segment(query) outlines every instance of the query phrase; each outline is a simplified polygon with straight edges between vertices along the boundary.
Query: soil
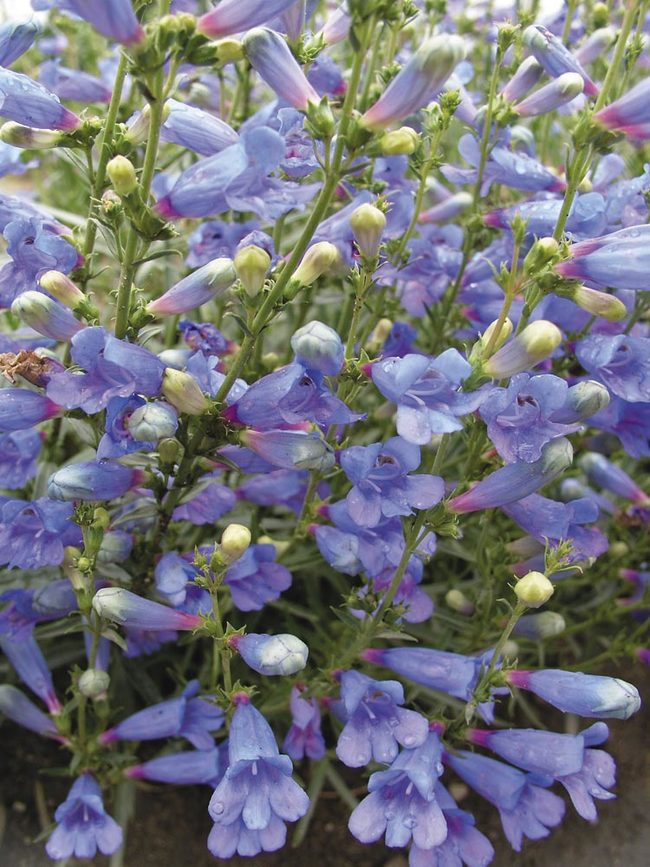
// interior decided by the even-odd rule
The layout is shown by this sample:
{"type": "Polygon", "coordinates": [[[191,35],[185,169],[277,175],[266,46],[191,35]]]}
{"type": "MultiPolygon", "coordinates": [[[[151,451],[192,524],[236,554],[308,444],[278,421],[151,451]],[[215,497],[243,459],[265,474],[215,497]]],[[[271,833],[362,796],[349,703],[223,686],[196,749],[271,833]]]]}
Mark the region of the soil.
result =
{"type": "MultiPolygon", "coordinates": [[[[600,821],[593,826],[581,820],[568,805],[565,823],[546,840],[526,843],[522,854],[514,854],[504,842],[496,811],[469,794],[462,806],[475,812],[478,826],[491,838],[497,852],[494,867],[645,867],[649,863],[650,833],[647,811],[650,800],[650,740],[648,734],[650,691],[650,670],[637,666],[622,675],[639,686],[647,708],[626,722],[611,721],[609,748],[618,765],[617,801],[599,802],[600,821]]],[[[123,867],[214,867],[215,863],[243,867],[407,867],[401,852],[387,850],[382,845],[362,846],[353,841],[346,828],[348,810],[333,796],[319,800],[306,841],[297,849],[290,848],[291,830],[287,847],[279,853],[249,859],[237,858],[217,863],[206,850],[205,841],[211,825],[206,810],[211,791],[206,787],[145,787],[138,791],[134,821],[130,825],[123,867]]],[[[43,774],[43,769],[60,764],[57,746],[27,734],[8,722],[2,724],[0,764],[0,864],[4,867],[42,867],[53,864],[44,853],[39,813],[44,824],[65,796],[69,781],[43,774]]],[[[106,867],[109,859],[97,858],[96,864],[106,867]]]]}

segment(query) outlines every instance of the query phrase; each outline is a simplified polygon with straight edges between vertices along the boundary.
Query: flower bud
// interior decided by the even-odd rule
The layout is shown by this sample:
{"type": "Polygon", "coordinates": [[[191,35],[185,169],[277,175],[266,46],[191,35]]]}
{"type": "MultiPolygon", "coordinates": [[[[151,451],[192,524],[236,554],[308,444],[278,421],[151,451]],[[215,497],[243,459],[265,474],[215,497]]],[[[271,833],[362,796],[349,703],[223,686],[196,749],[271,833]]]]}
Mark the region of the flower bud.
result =
{"type": "Polygon", "coordinates": [[[128,158],[118,155],[110,160],[106,167],[107,174],[116,193],[121,196],[128,196],[136,190],[138,183],[134,166],[128,158]]]}
{"type": "Polygon", "coordinates": [[[318,105],[321,101],[320,97],[308,80],[290,50],[284,38],[279,34],[267,28],[248,29],[243,39],[245,53],[250,63],[264,81],[283,99],[299,111],[306,112],[310,104],[318,105]]]}
{"type": "Polygon", "coordinates": [[[472,194],[462,191],[448,197],[422,213],[418,217],[418,222],[422,224],[442,223],[452,219],[463,211],[470,207],[473,201],[472,194]]]}
{"type": "Polygon", "coordinates": [[[233,636],[230,643],[239,653],[249,667],[260,674],[267,676],[289,676],[303,669],[306,665],[309,653],[308,647],[302,640],[291,634],[268,635],[251,633],[243,636],[233,636]]]}
{"type": "Polygon", "coordinates": [[[243,43],[239,39],[231,38],[225,38],[217,41],[214,45],[218,59],[221,64],[233,63],[245,58],[243,43]]]}
{"type": "Polygon", "coordinates": [[[249,297],[253,298],[262,290],[271,262],[271,258],[265,249],[255,245],[249,245],[239,249],[234,258],[234,267],[237,275],[249,297]]]}
{"type": "Polygon", "coordinates": [[[333,267],[341,258],[337,247],[330,242],[322,241],[314,244],[308,249],[289,282],[289,286],[295,289],[312,285],[318,278],[333,267]]]}
{"type": "Polygon", "coordinates": [[[558,669],[546,669],[537,671],[513,670],[506,673],[506,681],[521,689],[528,690],[560,710],[586,717],[626,719],[639,710],[641,701],[638,690],[632,684],[617,678],[566,671],[558,669]]]}
{"type": "Polygon", "coordinates": [[[503,347],[484,363],[484,372],[492,378],[505,378],[524,371],[550,356],[562,341],[562,335],[559,328],[551,322],[544,320],[539,320],[530,324],[518,335],[503,347]]]}
{"type": "Polygon", "coordinates": [[[383,134],[377,143],[377,147],[380,153],[385,156],[409,155],[413,154],[419,145],[421,140],[421,135],[412,128],[407,126],[404,126],[396,130],[387,132],[383,134]]]}
{"type": "Polygon", "coordinates": [[[368,259],[376,258],[384,230],[386,226],[386,217],[380,209],[369,203],[365,203],[356,208],[350,217],[350,223],[356,243],[362,255],[368,259]]]}
{"type": "Polygon", "coordinates": [[[149,303],[146,308],[148,312],[157,315],[180,314],[198,307],[214,298],[223,294],[234,282],[236,278],[235,268],[231,259],[223,257],[212,260],[187,276],[173,286],[157,299],[149,303]]]}
{"type": "Polygon", "coordinates": [[[445,596],[445,601],[450,608],[455,611],[466,616],[471,616],[475,610],[475,604],[469,599],[458,589],[450,589],[445,596]]]}
{"type": "Polygon", "coordinates": [[[143,476],[142,470],[122,465],[112,461],[86,461],[64,466],[49,477],[47,489],[48,496],[55,500],[72,501],[76,500],[89,501],[113,499],[122,495],[142,482],[143,476]]]}
{"type": "Polygon", "coordinates": [[[614,295],[581,285],[571,289],[568,297],[580,307],[595,316],[599,316],[609,321],[620,322],[628,316],[628,312],[624,303],[614,295]]]}
{"type": "MultiPolygon", "coordinates": [[[[474,364],[480,361],[494,334],[499,324],[498,319],[491,323],[472,348],[469,357],[470,363],[474,364]]],[[[494,354],[511,336],[513,329],[513,323],[507,316],[500,328],[492,350],[494,354]]]]}
{"type": "Polygon", "coordinates": [[[142,442],[152,442],[156,443],[161,439],[174,437],[178,424],[178,415],[171,405],[155,400],[137,408],[128,419],[126,426],[135,441],[142,442]]]}
{"type": "Polygon", "coordinates": [[[548,601],[554,592],[554,587],[550,580],[542,573],[533,570],[517,581],[514,587],[514,591],[519,601],[528,607],[535,608],[539,608],[548,601]]]}
{"type": "Polygon", "coordinates": [[[522,98],[538,81],[543,71],[542,67],[535,58],[531,56],[524,59],[519,66],[516,72],[502,90],[501,94],[504,99],[509,102],[515,102],[522,98]]]}
{"type": "Polygon", "coordinates": [[[248,528],[240,524],[232,523],[227,526],[223,532],[219,548],[219,553],[223,561],[227,564],[231,564],[240,558],[249,547],[251,543],[251,533],[248,528]]]}
{"type": "Polygon", "coordinates": [[[23,293],[16,298],[11,307],[11,311],[37,332],[54,340],[68,340],[85,326],[77,320],[67,308],[53,299],[38,291],[30,290],[23,293]]]}
{"type": "Polygon", "coordinates": [[[67,307],[74,310],[78,305],[86,300],[86,296],[66,275],[59,271],[53,270],[49,270],[39,277],[39,282],[42,288],[56,299],[67,307]]]}
{"type": "Polygon", "coordinates": [[[316,370],[325,375],[335,376],[340,370],[343,364],[345,352],[341,339],[336,331],[327,325],[317,320],[313,320],[296,331],[291,338],[291,346],[295,353],[297,362],[312,370],[316,370]]]}
{"type": "Polygon", "coordinates": [[[179,459],[183,450],[181,443],[176,438],[163,438],[158,444],[158,452],[160,460],[163,464],[174,465],[179,459]]]}
{"type": "Polygon", "coordinates": [[[425,40],[398,74],[390,83],[376,103],[367,110],[360,120],[361,125],[371,130],[380,130],[393,123],[407,117],[427,105],[442,88],[455,66],[465,57],[465,44],[462,38],[454,35],[445,34],[434,36],[425,40]]]}
{"type": "Polygon", "coordinates": [[[287,430],[253,431],[249,430],[242,433],[240,437],[243,444],[258,455],[276,467],[284,469],[311,469],[325,472],[334,466],[335,458],[332,449],[320,434],[301,431],[287,430]]]}
{"type": "Polygon", "coordinates": [[[101,669],[88,669],[81,674],[78,681],[79,690],[83,696],[93,699],[101,698],[105,696],[110,684],[110,679],[109,674],[101,669]]]}
{"type": "Polygon", "coordinates": [[[564,74],[575,74],[582,78],[585,93],[589,96],[598,95],[599,89],[582,67],[581,63],[559,38],[542,25],[531,25],[523,32],[523,41],[549,76],[556,79],[564,74]]]}
{"type": "Polygon", "coordinates": [[[61,141],[63,137],[61,133],[55,130],[33,128],[16,122],[7,122],[0,129],[0,140],[15,147],[26,149],[49,149],[57,147],[61,141]]]}
{"type": "Polygon", "coordinates": [[[563,633],[566,627],[566,623],[564,618],[561,614],[550,611],[545,611],[537,614],[527,615],[520,618],[513,629],[513,635],[522,638],[526,638],[532,640],[543,640],[549,638],[555,637],[563,633]]]}
{"type": "Polygon", "coordinates": [[[238,0],[223,0],[217,6],[197,19],[197,31],[209,37],[224,36],[244,31],[272,20],[295,2],[294,0],[238,0]]]}
{"type": "Polygon", "coordinates": [[[389,336],[393,327],[393,321],[387,318],[381,318],[378,322],[369,338],[368,347],[373,349],[374,352],[383,345],[389,336]]]}
{"type": "Polygon", "coordinates": [[[190,415],[201,415],[209,409],[210,403],[195,379],[187,372],[168,367],[164,371],[161,392],[178,412],[190,415]]]}
{"type": "Polygon", "coordinates": [[[567,72],[542,87],[513,107],[521,117],[531,117],[548,113],[571,101],[577,96],[583,92],[584,80],[579,74],[572,72],[567,72]]]}
{"type": "Polygon", "coordinates": [[[606,407],[610,402],[610,395],[608,389],[600,383],[592,380],[585,380],[569,388],[564,406],[551,415],[551,421],[566,424],[571,424],[589,418],[606,407]]]}
{"type": "Polygon", "coordinates": [[[128,533],[121,530],[111,530],[103,534],[100,547],[97,553],[97,561],[101,563],[115,563],[124,562],[130,554],[133,547],[133,537],[128,533]]]}
{"type": "Polygon", "coordinates": [[[622,468],[610,461],[602,454],[595,452],[586,452],[580,458],[578,462],[581,468],[585,472],[589,479],[607,491],[640,505],[648,505],[650,498],[622,468]]]}
{"type": "Polygon", "coordinates": [[[526,256],[523,263],[525,272],[531,274],[535,275],[558,255],[559,251],[559,244],[553,237],[546,237],[537,239],[526,256]]]}
{"type": "Polygon", "coordinates": [[[198,615],[186,613],[139,596],[125,589],[117,587],[106,587],[97,591],[92,601],[93,609],[98,616],[130,628],[152,631],[181,630],[193,630],[201,626],[202,618],[198,615]]]}

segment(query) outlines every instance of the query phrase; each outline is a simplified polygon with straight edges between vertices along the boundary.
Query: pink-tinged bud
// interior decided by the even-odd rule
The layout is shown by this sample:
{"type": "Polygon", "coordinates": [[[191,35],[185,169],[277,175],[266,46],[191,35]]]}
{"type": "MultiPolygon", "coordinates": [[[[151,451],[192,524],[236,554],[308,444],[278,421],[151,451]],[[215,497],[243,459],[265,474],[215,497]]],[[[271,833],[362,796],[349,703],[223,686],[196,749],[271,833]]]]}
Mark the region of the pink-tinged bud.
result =
{"type": "Polygon", "coordinates": [[[534,57],[527,57],[519,66],[517,70],[510,80],[503,89],[501,94],[503,98],[509,102],[515,102],[522,98],[537,82],[541,75],[543,70],[541,66],[534,57]]]}
{"type": "Polygon", "coordinates": [[[533,463],[521,462],[507,465],[497,470],[476,484],[473,488],[449,501],[446,507],[453,513],[467,513],[502,506],[528,496],[559,476],[572,462],[573,450],[568,440],[564,438],[558,438],[548,443],[542,450],[542,457],[533,463]]]}
{"type": "Polygon", "coordinates": [[[92,606],[98,616],[129,628],[151,631],[169,630],[190,631],[201,626],[203,620],[200,616],[182,612],[148,599],[143,598],[125,589],[116,587],[107,587],[99,590],[92,599],[92,606]]]}
{"type": "Polygon", "coordinates": [[[335,457],[332,449],[320,434],[291,430],[277,430],[261,431],[247,430],[239,436],[244,445],[274,466],[285,469],[311,469],[325,472],[335,465],[335,457]]]}
{"type": "Polygon", "coordinates": [[[350,216],[350,223],[357,246],[364,257],[371,259],[377,256],[382,236],[386,226],[386,216],[381,210],[369,203],[365,203],[356,208],[350,216]]]}
{"type": "Polygon", "coordinates": [[[322,37],[326,45],[332,45],[342,41],[346,38],[349,32],[351,24],[351,19],[342,6],[340,6],[329,15],[322,29],[318,35],[322,37]]]}
{"type": "Polygon", "coordinates": [[[631,684],[617,678],[553,669],[545,669],[536,671],[513,670],[506,673],[506,681],[519,688],[530,691],[559,710],[585,717],[627,719],[640,709],[641,701],[638,690],[631,684]]]}
{"type": "Polygon", "coordinates": [[[74,309],[87,298],[80,289],[63,273],[55,270],[49,270],[39,277],[39,283],[43,289],[68,308],[74,309]]]}
{"type": "Polygon", "coordinates": [[[300,111],[306,112],[311,104],[316,105],[320,104],[320,97],[307,79],[281,35],[267,28],[257,28],[247,32],[243,40],[244,48],[248,60],[261,77],[278,95],[300,111]]]}
{"type": "Polygon", "coordinates": [[[147,311],[155,315],[173,315],[183,313],[199,307],[210,300],[223,294],[235,281],[237,277],[233,260],[224,257],[215,259],[190,274],[177,283],[161,296],[147,305],[147,311]]]}
{"type": "Polygon", "coordinates": [[[650,502],[650,498],[622,468],[610,461],[602,454],[595,452],[587,452],[579,459],[579,464],[590,480],[605,490],[639,505],[647,506],[650,502]]]}
{"type": "Polygon", "coordinates": [[[483,369],[486,374],[495,379],[505,378],[524,371],[550,356],[562,341],[562,334],[557,326],[547,320],[539,320],[527,326],[522,332],[496,352],[491,358],[484,362],[483,369]]]}
{"type": "Polygon", "coordinates": [[[614,42],[617,35],[616,29],[612,27],[602,27],[595,31],[575,50],[574,55],[577,60],[582,64],[588,64],[603,56],[614,42]]]}
{"type": "Polygon", "coordinates": [[[11,307],[11,311],[37,332],[54,340],[68,340],[85,326],[75,318],[69,310],[57,301],[38,291],[30,290],[23,293],[16,298],[11,307]]]}
{"type": "Polygon", "coordinates": [[[41,422],[58,415],[62,408],[46,397],[37,392],[15,387],[15,388],[0,388],[0,432],[2,433],[26,430],[41,422]]]}
{"type": "Polygon", "coordinates": [[[180,413],[191,415],[201,415],[209,409],[210,403],[193,376],[186,372],[167,367],[164,373],[162,383],[162,392],[170,404],[180,413]]]}
{"type": "Polygon", "coordinates": [[[514,592],[520,602],[530,608],[539,608],[548,601],[554,592],[554,585],[543,573],[535,571],[531,571],[518,580],[514,587],[514,592]]]}
{"type": "MultiPolygon", "coordinates": [[[[595,114],[593,118],[609,129],[619,130],[631,134],[636,130],[643,131],[646,125],[650,124],[650,76],[642,80],[621,97],[595,114]]],[[[637,136],[643,139],[647,136],[637,136]]]]}
{"type": "Polygon", "coordinates": [[[607,293],[584,286],[578,286],[571,290],[570,299],[580,307],[595,316],[599,316],[609,321],[620,322],[628,316],[628,312],[624,303],[616,297],[607,293]]]}
{"type": "Polygon", "coordinates": [[[242,32],[270,21],[291,6],[297,0],[222,0],[217,7],[203,15],[197,21],[197,31],[209,37],[220,37],[242,32]]]}
{"type": "Polygon", "coordinates": [[[559,38],[542,25],[531,25],[524,30],[523,39],[524,43],[542,66],[548,75],[557,79],[568,73],[579,75],[583,80],[585,94],[589,96],[597,96],[599,89],[586,72],[579,61],[563,43],[559,38]]]}
{"type": "Polygon", "coordinates": [[[361,125],[371,130],[377,131],[405,118],[428,105],[440,91],[455,67],[465,57],[465,43],[459,36],[446,34],[432,37],[424,42],[394,79],[390,83],[386,90],[375,104],[365,112],[360,121],[361,125]]]}
{"type": "Polygon", "coordinates": [[[0,140],[15,147],[26,149],[49,149],[57,147],[60,143],[63,137],[62,133],[55,130],[42,129],[26,126],[22,124],[14,122],[7,122],[0,129],[0,140]]]}
{"type": "Polygon", "coordinates": [[[528,97],[514,106],[514,110],[522,117],[531,117],[550,112],[571,101],[577,96],[583,92],[584,82],[581,76],[576,73],[568,72],[540,88],[528,97]]]}
{"type": "Polygon", "coordinates": [[[462,191],[450,196],[445,200],[435,205],[431,208],[421,213],[418,218],[418,222],[422,224],[441,223],[452,219],[472,205],[473,199],[472,194],[462,191]]]}

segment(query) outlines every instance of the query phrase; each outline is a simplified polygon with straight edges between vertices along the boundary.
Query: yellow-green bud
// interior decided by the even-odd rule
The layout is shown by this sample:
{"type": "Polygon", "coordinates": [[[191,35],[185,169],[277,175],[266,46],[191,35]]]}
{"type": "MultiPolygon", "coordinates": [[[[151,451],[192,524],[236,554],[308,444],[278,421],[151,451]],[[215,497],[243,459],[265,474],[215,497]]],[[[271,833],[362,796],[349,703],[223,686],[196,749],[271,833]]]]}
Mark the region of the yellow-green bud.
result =
{"type": "Polygon", "coordinates": [[[210,403],[201,390],[195,379],[188,373],[167,367],[164,373],[162,384],[162,392],[166,398],[179,412],[191,415],[201,415],[209,409],[210,403]]]}
{"type": "Polygon", "coordinates": [[[336,246],[329,242],[324,241],[315,243],[308,249],[290,281],[287,294],[290,298],[300,287],[310,286],[322,275],[333,267],[340,260],[340,255],[336,246]]]}
{"type": "Polygon", "coordinates": [[[483,364],[485,373],[493,378],[503,378],[511,376],[523,371],[550,356],[562,341],[562,335],[560,329],[554,324],[546,320],[539,320],[530,324],[518,335],[504,346],[483,364]]]}
{"type": "Polygon", "coordinates": [[[234,264],[237,275],[249,297],[253,298],[259,293],[263,286],[271,261],[269,254],[261,247],[254,245],[244,247],[237,252],[234,258],[234,264]]]}
{"type": "Polygon", "coordinates": [[[39,282],[42,288],[59,301],[70,309],[76,308],[79,304],[85,300],[85,296],[81,291],[66,275],[59,271],[53,270],[49,270],[39,277],[39,282]]]}
{"type": "Polygon", "coordinates": [[[622,301],[616,297],[605,292],[600,291],[583,286],[578,286],[573,291],[570,297],[578,306],[595,316],[599,316],[610,321],[617,322],[621,321],[627,317],[628,313],[627,309],[622,301]]]}
{"type": "Polygon", "coordinates": [[[268,352],[263,355],[261,359],[263,365],[265,369],[270,370],[275,370],[279,366],[280,362],[280,358],[278,354],[274,352],[268,352]]]}
{"type": "Polygon", "coordinates": [[[539,608],[548,601],[554,592],[554,584],[541,572],[531,571],[517,581],[514,587],[514,591],[519,601],[528,607],[533,608],[539,608]]]}
{"type": "Polygon", "coordinates": [[[469,616],[473,614],[475,609],[474,603],[469,599],[458,589],[450,589],[445,596],[445,601],[450,608],[455,611],[466,616],[469,616]]]}
{"type": "Polygon", "coordinates": [[[624,542],[620,541],[616,541],[609,545],[608,553],[611,558],[617,560],[621,559],[629,554],[629,549],[628,545],[624,542]]]}
{"type": "Polygon", "coordinates": [[[415,130],[408,126],[404,126],[396,130],[388,132],[381,136],[377,144],[378,149],[380,153],[386,156],[405,155],[409,155],[415,152],[420,143],[421,137],[415,130]]]}
{"type": "Polygon", "coordinates": [[[48,149],[56,147],[61,142],[62,136],[60,132],[53,130],[34,128],[13,122],[7,122],[0,129],[0,140],[15,147],[26,149],[48,149]]]}
{"type": "Polygon", "coordinates": [[[64,549],[64,557],[62,567],[64,573],[70,582],[75,591],[82,591],[86,589],[87,584],[85,576],[78,567],[78,560],[81,555],[81,551],[73,546],[69,546],[64,549]]]}
{"type": "MultiPolygon", "coordinates": [[[[472,348],[469,357],[470,363],[475,364],[481,360],[494,335],[500,322],[496,320],[491,323],[472,348]]],[[[490,352],[492,354],[504,345],[511,335],[513,330],[513,323],[507,316],[505,320],[502,324],[490,352]]]]}
{"type": "Polygon", "coordinates": [[[134,192],[137,187],[138,182],[134,166],[128,158],[118,155],[110,160],[107,165],[106,171],[114,190],[121,196],[127,196],[134,192]]]}
{"type": "Polygon", "coordinates": [[[553,237],[544,237],[537,240],[533,245],[524,260],[524,270],[528,273],[537,274],[543,267],[556,258],[559,252],[559,244],[553,237]]]}
{"type": "Polygon", "coordinates": [[[216,42],[214,46],[217,51],[218,60],[224,64],[231,62],[235,62],[243,59],[245,57],[243,43],[239,40],[232,38],[226,38],[216,42]]]}
{"type": "Polygon", "coordinates": [[[160,440],[157,447],[160,460],[164,464],[172,465],[176,463],[180,457],[182,450],[182,445],[178,440],[172,437],[168,437],[160,440]]]}
{"type": "Polygon", "coordinates": [[[356,243],[363,256],[369,259],[376,257],[383,232],[386,226],[386,216],[380,209],[369,203],[365,203],[356,208],[350,217],[350,223],[356,243]]]}
{"type": "Polygon", "coordinates": [[[220,557],[223,562],[227,564],[231,564],[240,558],[245,552],[251,544],[251,533],[248,528],[240,524],[232,523],[227,526],[223,532],[219,548],[220,557]]]}

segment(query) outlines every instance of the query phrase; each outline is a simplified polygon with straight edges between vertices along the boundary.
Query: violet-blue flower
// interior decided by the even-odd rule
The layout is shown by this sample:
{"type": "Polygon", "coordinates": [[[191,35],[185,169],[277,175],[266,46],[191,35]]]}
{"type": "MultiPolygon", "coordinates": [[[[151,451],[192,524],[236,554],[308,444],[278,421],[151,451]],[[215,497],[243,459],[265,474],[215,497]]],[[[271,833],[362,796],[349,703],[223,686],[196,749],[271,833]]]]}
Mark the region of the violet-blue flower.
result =
{"type": "Polygon", "coordinates": [[[405,700],[403,686],[396,681],[377,681],[353,669],[341,673],[341,701],[337,708],[346,724],[337,741],[336,754],[347,767],[363,767],[373,760],[380,763],[392,763],[397,756],[399,745],[412,749],[421,746],[428,736],[428,721],[418,713],[403,707],[405,700]]]}
{"type": "Polygon", "coordinates": [[[321,732],[321,716],[318,701],[314,698],[310,698],[303,695],[304,687],[296,685],[292,687],[290,698],[290,706],[292,722],[284,740],[283,749],[295,762],[301,760],[305,755],[313,760],[318,760],[324,757],[326,750],[325,742],[321,732]]]}
{"type": "Polygon", "coordinates": [[[269,602],[278,599],[281,593],[291,586],[292,578],[291,574],[285,566],[276,562],[276,548],[270,544],[253,544],[244,553],[225,573],[225,583],[229,586],[234,606],[242,611],[260,610],[269,602]]]}
{"type": "Polygon", "coordinates": [[[0,67],[0,115],[13,121],[33,127],[50,129],[73,130],[81,123],[80,118],[62,105],[58,97],[42,85],[34,81],[25,75],[0,67]]]}
{"type": "Polygon", "coordinates": [[[639,710],[641,701],[638,691],[632,684],[617,678],[553,669],[545,669],[536,671],[512,670],[506,673],[506,681],[519,688],[528,690],[560,710],[586,717],[627,719],[639,710]]]}
{"type": "Polygon", "coordinates": [[[81,541],[81,529],[72,521],[73,509],[72,504],[57,502],[45,496],[34,501],[15,499],[4,500],[0,508],[0,562],[10,568],[33,569],[62,564],[64,554],[64,547],[68,545],[78,545],[81,541]]]}
{"type": "Polygon", "coordinates": [[[292,763],[288,756],[280,754],[272,730],[260,712],[251,705],[247,696],[239,695],[231,724],[228,744],[229,762],[224,777],[215,790],[210,801],[209,812],[214,824],[208,839],[208,848],[216,857],[229,858],[236,854],[251,857],[262,851],[274,851],[282,847],[286,838],[286,823],[295,821],[304,815],[309,805],[309,798],[291,777],[292,763]]]}
{"type": "Polygon", "coordinates": [[[209,785],[214,788],[224,775],[227,758],[227,744],[222,743],[218,746],[209,749],[169,753],[139,764],[130,766],[124,770],[124,775],[131,779],[139,779],[176,785],[209,785]]]}
{"type": "Polygon", "coordinates": [[[46,845],[47,854],[54,860],[68,859],[72,856],[85,859],[94,858],[98,850],[105,855],[111,855],[119,849],[123,841],[123,832],[115,820],[105,812],[103,803],[101,789],[93,777],[88,773],[83,773],[75,782],[70,790],[66,799],[56,810],[55,817],[57,824],[46,845]]]}

